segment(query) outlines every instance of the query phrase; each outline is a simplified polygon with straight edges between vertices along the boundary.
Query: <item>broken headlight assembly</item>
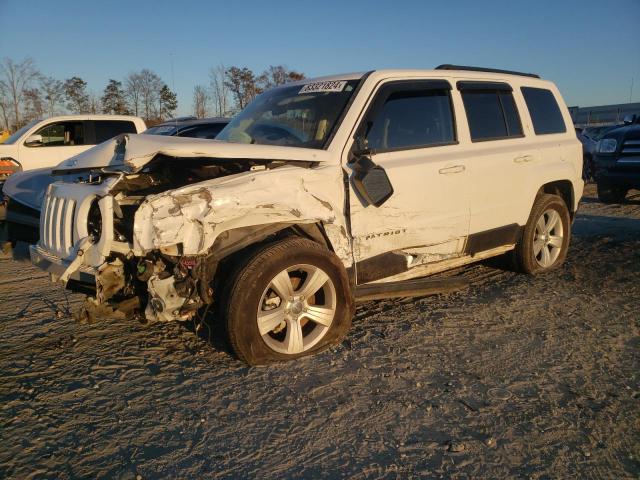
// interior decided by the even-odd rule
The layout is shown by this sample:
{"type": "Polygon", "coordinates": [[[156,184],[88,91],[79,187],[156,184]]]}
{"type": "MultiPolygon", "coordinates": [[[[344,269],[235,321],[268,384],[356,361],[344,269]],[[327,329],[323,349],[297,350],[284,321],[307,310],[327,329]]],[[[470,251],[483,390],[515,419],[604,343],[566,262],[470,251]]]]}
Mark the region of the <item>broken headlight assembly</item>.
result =
{"type": "Polygon", "coordinates": [[[92,203],[89,210],[87,224],[87,231],[92,240],[92,243],[96,243],[100,240],[102,233],[102,216],[101,211],[99,205],[99,200],[96,198],[92,203]]]}

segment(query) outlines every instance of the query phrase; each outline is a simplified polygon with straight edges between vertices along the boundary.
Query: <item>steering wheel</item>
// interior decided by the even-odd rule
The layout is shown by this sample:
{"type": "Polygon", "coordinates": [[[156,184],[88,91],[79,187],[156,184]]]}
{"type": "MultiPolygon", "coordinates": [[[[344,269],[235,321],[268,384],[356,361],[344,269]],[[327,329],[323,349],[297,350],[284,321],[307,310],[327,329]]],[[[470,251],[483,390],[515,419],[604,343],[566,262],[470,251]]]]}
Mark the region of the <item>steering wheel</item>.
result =
{"type": "Polygon", "coordinates": [[[259,137],[270,142],[274,143],[283,141],[287,143],[302,143],[305,141],[294,133],[282,127],[275,125],[263,124],[255,124],[251,129],[251,136],[254,138],[259,137]]]}

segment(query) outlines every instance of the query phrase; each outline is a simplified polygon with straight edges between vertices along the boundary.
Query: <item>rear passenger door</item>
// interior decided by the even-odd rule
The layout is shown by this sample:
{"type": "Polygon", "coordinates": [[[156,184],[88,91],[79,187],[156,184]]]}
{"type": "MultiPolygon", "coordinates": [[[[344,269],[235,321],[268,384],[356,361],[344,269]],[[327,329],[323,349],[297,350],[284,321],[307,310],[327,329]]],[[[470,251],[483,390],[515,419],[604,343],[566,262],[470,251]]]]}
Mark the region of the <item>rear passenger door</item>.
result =
{"type": "Polygon", "coordinates": [[[515,242],[523,202],[528,200],[528,195],[524,195],[531,170],[539,159],[539,154],[533,143],[524,134],[520,113],[514,98],[512,87],[508,83],[471,80],[457,81],[457,88],[461,97],[469,130],[470,143],[468,164],[471,212],[469,238],[465,250],[470,254],[515,242]]]}
{"type": "Polygon", "coordinates": [[[468,231],[469,211],[468,185],[465,159],[458,143],[449,82],[442,80],[422,80],[418,81],[397,81],[384,84],[378,89],[357,130],[356,136],[366,138],[374,162],[385,169],[394,189],[394,194],[380,207],[368,205],[350,188],[351,227],[355,242],[358,283],[364,283],[395,274],[419,264],[446,259],[459,254],[468,231]]]}

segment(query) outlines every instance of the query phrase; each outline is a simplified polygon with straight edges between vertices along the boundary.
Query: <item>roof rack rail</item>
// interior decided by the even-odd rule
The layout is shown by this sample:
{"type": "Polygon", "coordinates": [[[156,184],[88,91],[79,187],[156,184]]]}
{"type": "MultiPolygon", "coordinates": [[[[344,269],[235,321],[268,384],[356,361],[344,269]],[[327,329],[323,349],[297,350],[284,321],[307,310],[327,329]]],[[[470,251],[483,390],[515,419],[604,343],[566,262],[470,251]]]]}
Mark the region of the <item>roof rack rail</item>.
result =
{"type": "Polygon", "coordinates": [[[448,64],[443,64],[436,67],[436,70],[455,70],[472,71],[481,72],[498,73],[514,75],[530,77],[535,78],[540,78],[540,76],[536,74],[530,73],[526,73],[514,71],[498,69],[469,66],[465,66],[448,64]]]}

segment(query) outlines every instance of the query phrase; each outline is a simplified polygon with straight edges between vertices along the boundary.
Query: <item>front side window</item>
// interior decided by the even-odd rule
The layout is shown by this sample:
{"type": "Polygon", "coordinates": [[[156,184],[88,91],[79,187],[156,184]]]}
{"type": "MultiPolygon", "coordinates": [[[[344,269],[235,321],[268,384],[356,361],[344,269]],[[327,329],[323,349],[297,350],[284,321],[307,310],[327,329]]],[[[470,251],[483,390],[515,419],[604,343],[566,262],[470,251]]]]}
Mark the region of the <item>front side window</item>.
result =
{"type": "Polygon", "coordinates": [[[222,130],[216,139],[229,142],[314,148],[319,149],[324,147],[335,128],[341,115],[360,80],[316,81],[305,85],[287,86],[272,89],[258,96],[222,130]]]}
{"type": "Polygon", "coordinates": [[[545,89],[529,87],[522,87],[521,90],[531,117],[536,135],[558,133],[562,133],[566,132],[566,127],[559,107],[552,92],[545,89]]]}
{"type": "Polygon", "coordinates": [[[59,146],[76,146],[85,144],[84,137],[84,131],[82,122],[60,122],[56,123],[50,124],[37,131],[35,134],[42,136],[42,146],[50,147],[59,146]]]}
{"type": "Polygon", "coordinates": [[[472,88],[462,90],[462,97],[469,126],[472,141],[494,140],[522,136],[522,127],[516,106],[511,91],[499,89],[483,89],[481,85],[477,85],[472,88]]]}
{"type": "Polygon", "coordinates": [[[387,151],[400,149],[415,148],[449,144],[455,141],[455,131],[449,90],[439,89],[424,89],[393,92],[388,96],[379,110],[374,113],[373,120],[368,124],[366,136],[369,149],[375,151],[387,151]]]}

